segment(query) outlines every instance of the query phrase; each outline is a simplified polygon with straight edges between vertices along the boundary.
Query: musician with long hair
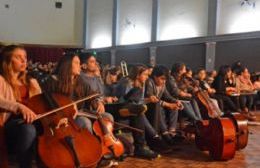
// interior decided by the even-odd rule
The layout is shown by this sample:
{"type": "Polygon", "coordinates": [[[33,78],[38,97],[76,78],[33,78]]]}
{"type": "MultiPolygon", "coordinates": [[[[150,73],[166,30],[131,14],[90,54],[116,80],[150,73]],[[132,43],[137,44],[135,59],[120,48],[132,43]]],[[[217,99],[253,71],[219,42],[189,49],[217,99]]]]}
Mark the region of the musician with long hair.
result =
{"type": "MultiPolygon", "coordinates": [[[[79,56],[75,53],[66,53],[60,60],[54,72],[45,82],[46,91],[54,93],[57,93],[62,94],[71,98],[71,100],[75,101],[82,98],[89,96],[93,93],[87,85],[82,85],[83,81],[83,80],[80,76],[81,69],[79,56]]],[[[75,121],[78,125],[79,127],[88,129],[92,134],[92,124],[90,120],[86,117],[81,116],[77,115],[76,117],[75,115],[75,121]]],[[[82,103],[77,105],[77,107],[80,111],[83,107],[82,103]]]]}
{"type": "Polygon", "coordinates": [[[14,152],[17,157],[19,167],[24,168],[29,168],[32,166],[31,163],[33,157],[37,134],[36,127],[32,123],[36,118],[36,114],[26,106],[26,104],[30,97],[41,93],[41,90],[36,80],[32,78],[30,78],[26,75],[27,61],[27,55],[25,50],[22,46],[16,45],[10,45],[3,48],[3,49],[0,55],[0,88],[1,92],[0,97],[0,127],[4,127],[4,129],[8,151],[14,152]]]}
{"type": "Polygon", "coordinates": [[[239,112],[242,110],[239,108],[239,104],[237,104],[237,100],[235,100],[236,104],[227,94],[229,92],[235,92],[238,90],[235,88],[235,84],[234,86],[233,81],[229,80],[232,78],[232,74],[231,67],[227,65],[220,66],[218,74],[213,83],[212,86],[216,91],[215,97],[216,95],[217,99],[222,101],[223,103],[223,107],[219,107],[223,110],[221,111],[228,112],[232,111],[235,112],[239,112]]]}
{"type": "Polygon", "coordinates": [[[185,100],[187,101],[183,102],[184,107],[183,112],[193,121],[197,121],[202,119],[201,117],[200,110],[194,96],[193,97],[194,92],[194,88],[191,83],[193,83],[187,78],[191,78],[184,75],[188,73],[186,73],[186,65],[183,63],[176,63],[172,65],[171,73],[166,83],[167,88],[172,96],[176,97],[181,100],[185,100]]]}

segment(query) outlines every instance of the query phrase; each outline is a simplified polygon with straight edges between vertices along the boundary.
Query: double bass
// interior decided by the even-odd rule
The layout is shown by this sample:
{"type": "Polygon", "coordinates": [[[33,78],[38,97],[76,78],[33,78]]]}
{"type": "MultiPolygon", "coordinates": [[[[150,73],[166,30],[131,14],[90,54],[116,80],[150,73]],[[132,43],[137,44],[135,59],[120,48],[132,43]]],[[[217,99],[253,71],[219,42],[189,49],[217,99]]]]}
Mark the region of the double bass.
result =
{"type": "Polygon", "coordinates": [[[67,104],[72,104],[70,99],[60,94],[49,94],[43,91],[43,94],[37,95],[31,98],[28,103],[27,106],[40,116],[43,116],[39,119],[41,124],[42,133],[38,138],[38,144],[37,148],[40,159],[44,167],[53,168],[70,168],[74,167],[79,168],[95,167],[102,156],[102,152],[100,143],[97,138],[85,129],[79,128],[74,121],[73,117],[76,112],[75,107],[67,104]],[[46,116],[43,114],[54,109],[59,109],[59,107],[66,107],[67,108],[62,108],[62,110],[59,110],[54,113],[50,113],[46,116]]]}
{"type": "MultiPolygon", "coordinates": [[[[235,127],[236,133],[236,150],[244,149],[247,145],[248,141],[248,133],[249,135],[248,126],[248,122],[247,120],[242,114],[238,113],[228,113],[223,116],[229,118],[233,123],[235,127]]],[[[196,94],[199,101],[206,107],[208,114],[208,116],[212,118],[216,117],[220,117],[221,112],[219,108],[215,106],[215,105],[211,100],[207,92],[203,91],[199,86],[199,89],[197,93],[196,94]]]]}
{"type": "MultiPolygon", "coordinates": [[[[198,90],[195,94],[197,98],[200,102],[207,109],[207,113],[209,120],[204,120],[197,122],[197,129],[195,137],[195,142],[197,146],[200,150],[205,150],[209,151],[210,156],[215,160],[229,160],[233,158],[235,154],[236,150],[236,130],[235,126],[233,122],[230,118],[220,118],[221,112],[219,108],[213,103],[207,92],[203,91],[199,86],[197,86],[198,90]]],[[[195,86],[196,82],[191,78],[191,79],[195,86]]]]}
{"type": "Polygon", "coordinates": [[[244,149],[247,146],[248,142],[249,131],[248,128],[248,120],[242,114],[238,113],[228,113],[230,114],[226,114],[223,116],[230,118],[234,124],[236,129],[236,135],[237,139],[236,148],[238,150],[244,149]]]}
{"type": "Polygon", "coordinates": [[[235,154],[236,150],[236,130],[234,125],[232,121],[228,118],[213,118],[215,119],[205,120],[199,121],[196,126],[198,131],[196,133],[195,138],[195,142],[198,148],[203,151],[209,151],[210,156],[215,160],[229,160],[233,158],[235,154]]]}

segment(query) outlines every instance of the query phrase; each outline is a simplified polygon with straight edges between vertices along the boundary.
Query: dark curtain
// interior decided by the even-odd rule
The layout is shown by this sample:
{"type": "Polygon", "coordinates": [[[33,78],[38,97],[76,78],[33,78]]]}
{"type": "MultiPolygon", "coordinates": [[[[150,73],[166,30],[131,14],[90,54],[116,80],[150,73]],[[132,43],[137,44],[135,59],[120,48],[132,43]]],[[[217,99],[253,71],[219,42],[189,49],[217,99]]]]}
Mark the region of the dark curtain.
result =
{"type": "Polygon", "coordinates": [[[34,62],[39,62],[43,63],[52,62],[57,62],[62,57],[64,53],[64,49],[62,48],[52,48],[34,47],[25,47],[27,52],[28,60],[32,60],[34,62]]]}

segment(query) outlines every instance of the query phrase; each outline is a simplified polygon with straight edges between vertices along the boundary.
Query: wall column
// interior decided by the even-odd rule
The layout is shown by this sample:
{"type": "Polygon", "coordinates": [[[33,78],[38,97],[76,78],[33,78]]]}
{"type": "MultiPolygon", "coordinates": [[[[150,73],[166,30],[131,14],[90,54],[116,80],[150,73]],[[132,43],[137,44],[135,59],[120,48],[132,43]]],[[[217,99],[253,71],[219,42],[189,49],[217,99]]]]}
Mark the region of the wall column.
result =
{"type": "Polygon", "coordinates": [[[153,66],[157,65],[156,64],[156,59],[157,51],[157,47],[153,46],[154,47],[149,47],[149,53],[150,55],[149,60],[150,58],[149,63],[153,66]]]}
{"type": "Polygon", "coordinates": [[[215,69],[215,63],[216,47],[216,42],[206,42],[206,60],[205,65],[207,66],[205,66],[207,71],[211,71],[211,70],[215,69]]]}

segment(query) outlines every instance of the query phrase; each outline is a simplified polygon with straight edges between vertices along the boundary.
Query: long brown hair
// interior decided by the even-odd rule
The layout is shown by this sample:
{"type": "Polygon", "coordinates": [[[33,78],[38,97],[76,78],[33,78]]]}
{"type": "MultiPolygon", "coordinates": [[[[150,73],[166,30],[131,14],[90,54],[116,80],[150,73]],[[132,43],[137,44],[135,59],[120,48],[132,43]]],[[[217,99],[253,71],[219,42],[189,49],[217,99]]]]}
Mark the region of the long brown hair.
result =
{"type": "Polygon", "coordinates": [[[137,83],[138,87],[142,87],[143,89],[144,85],[139,82],[141,81],[137,81],[137,77],[143,73],[144,71],[148,70],[148,67],[145,65],[141,64],[137,64],[133,66],[130,70],[129,75],[129,79],[134,82],[138,82],[133,84],[136,85],[137,83]]]}
{"type": "MultiPolygon", "coordinates": [[[[1,52],[0,55],[0,75],[10,84],[14,91],[14,95],[18,101],[19,99],[20,101],[20,93],[19,88],[15,82],[13,78],[13,68],[11,60],[12,60],[13,54],[15,50],[20,49],[25,51],[25,49],[23,46],[17,45],[9,45],[5,47],[4,47],[1,52]]],[[[29,81],[30,80],[26,78],[26,72],[21,72],[18,76],[18,80],[20,80],[24,85],[28,85],[29,81]]]]}
{"type": "Polygon", "coordinates": [[[80,80],[79,76],[76,76],[73,80],[72,77],[72,62],[74,57],[79,57],[77,54],[73,53],[67,53],[62,57],[57,66],[55,72],[54,72],[57,77],[57,86],[54,86],[57,88],[56,91],[63,94],[67,95],[71,95],[75,92],[77,97],[81,97],[84,96],[84,89],[81,83],[80,84],[80,80]]]}
{"type": "Polygon", "coordinates": [[[146,65],[142,64],[138,64],[134,65],[131,69],[129,74],[129,78],[132,80],[136,80],[136,79],[138,76],[139,75],[143,73],[144,71],[148,69],[148,67],[146,65]]]}

